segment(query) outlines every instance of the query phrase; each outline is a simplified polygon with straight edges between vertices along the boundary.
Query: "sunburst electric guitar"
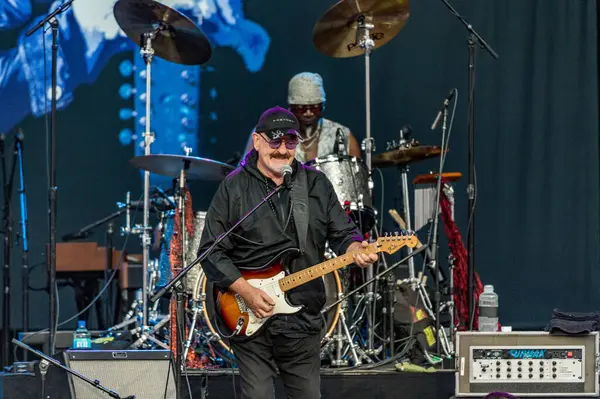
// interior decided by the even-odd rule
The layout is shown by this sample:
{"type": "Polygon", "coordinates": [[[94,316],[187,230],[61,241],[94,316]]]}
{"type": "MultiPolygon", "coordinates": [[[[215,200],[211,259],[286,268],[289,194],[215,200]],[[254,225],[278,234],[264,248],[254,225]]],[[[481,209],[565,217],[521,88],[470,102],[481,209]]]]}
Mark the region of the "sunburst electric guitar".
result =
{"type": "Polygon", "coordinates": [[[281,253],[259,271],[242,271],[242,275],[252,286],[262,289],[274,300],[275,304],[273,315],[261,319],[255,316],[240,296],[231,291],[220,292],[216,299],[218,311],[225,325],[232,333],[232,337],[239,339],[249,338],[260,332],[275,315],[292,314],[300,312],[304,307],[291,305],[286,298],[286,292],[292,289],[353,263],[353,253],[364,253],[369,254],[383,252],[392,254],[405,246],[413,248],[418,244],[418,238],[413,234],[399,234],[381,237],[367,247],[339,256],[298,272],[286,276],[281,261],[281,253]]]}

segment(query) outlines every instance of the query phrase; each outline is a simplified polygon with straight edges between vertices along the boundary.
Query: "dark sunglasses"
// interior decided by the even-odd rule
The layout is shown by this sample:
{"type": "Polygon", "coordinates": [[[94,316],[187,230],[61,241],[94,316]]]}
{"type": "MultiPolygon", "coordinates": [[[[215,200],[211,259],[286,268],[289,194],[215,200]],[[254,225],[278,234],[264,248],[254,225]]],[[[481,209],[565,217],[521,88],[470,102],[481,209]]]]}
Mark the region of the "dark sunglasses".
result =
{"type": "MultiPolygon", "coordinates": [[[[287,135],[285,141],[285,145],[287,149],[292,150],[296,148],[299,142],[299,139],[297,135],[287,135]]],[[[265,137],[261,134],[258,135],[263,138],[269,145],[271,149],[279,149],[282,143],[282,138],[272,139],[270,140],[265,137]]]]}
{"type": "Polygon", "coordinates": [[[303,113],[309,110],[313,113],[317,113],[322,111],[323,109],[323,105],[321,102],[320,104],[306,105],[290,105],[290,110],[295,113],[303,113]]]}

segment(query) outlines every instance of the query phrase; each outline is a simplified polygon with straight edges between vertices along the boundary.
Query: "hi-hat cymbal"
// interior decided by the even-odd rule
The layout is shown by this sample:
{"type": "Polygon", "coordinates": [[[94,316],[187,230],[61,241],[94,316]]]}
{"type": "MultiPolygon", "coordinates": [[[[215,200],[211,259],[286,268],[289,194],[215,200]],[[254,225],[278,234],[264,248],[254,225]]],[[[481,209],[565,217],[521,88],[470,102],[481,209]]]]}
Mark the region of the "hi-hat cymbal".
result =
{"type": "Polygon", "coordinates": [[[318,50],[327,55],[338,58],[345,58],[363,55],[365,51],[357,42],[357,32],[362,16],[366,23],[372,24],[370,35],[374,42],[372,49],[379,48],[393,39],[404,26],[409,16],[409,0],[342,0],[330,8],[315,25],[313,32],[313,41],[318,50]]]}
{"type": "Polygon", "coordinates": [[[148,155],[135,157],[129,161],[134,166],[140,169],[164,176],[173,177],[179,177],[182,169],[186,169],[185,174],[187,180],[207,180],[218,181],[222,180],[231,172],[235,169],[233,166],[216,161],[204,158],[190,156],[158,154],[148,155]]]}
{"type": "Polygon", "coordinates": [[[117,23],[129,38],[139,46],[145,46],[143,34],[155,32],[155,36],[152,40],[152,47],[156,55],[164,59],[175,63],[187,65],[201,65],[208,61],[212,54],[212,48],[207,38],[193,21],[179,12],[153,0],[118,0],[114,6],[113,10],[117,23]]]}
{"type": "Polygon", "coordinates": [[[402,148],[389,151],[375,155],[372,159],[372,167],[387,167],[407,164],[439,156],[442,152],[440,146],[416,146],[414,147],[402,148]]]}

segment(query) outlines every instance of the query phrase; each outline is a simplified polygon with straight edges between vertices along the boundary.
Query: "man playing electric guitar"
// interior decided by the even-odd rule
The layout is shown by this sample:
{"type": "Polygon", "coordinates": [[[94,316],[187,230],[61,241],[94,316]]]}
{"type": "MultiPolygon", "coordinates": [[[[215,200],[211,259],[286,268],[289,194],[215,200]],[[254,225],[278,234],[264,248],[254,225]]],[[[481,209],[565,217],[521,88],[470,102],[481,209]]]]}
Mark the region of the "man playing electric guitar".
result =
{"type": "MultiPolygon", "coordinates": [[[[222,234],[254,207],[270,192],[284,183],[283,171],[291,166],[290,182],[291,189],[283,188],[219,244],[202,265],[208,279],[220,290],[233,298],[234,314],[245,316],[232,320],[239,323],[235,333],[247,339],[241,340],[231,339],[231,345],[237,361],[242,381],[242,398],[261,399],[274,398],[273,379],[278,371],[283,380],[288,399],[320,399],[320,333],[324,323],[320,313],[326,299],[323,281],[310,273],[321,272],[309,268],[323,261],[326,240],[333,251],[362,267],[377,261],[377,255],[363,239],[358,229],[341,207],[332,185],[325,175],[314,169],[306,167],[294,158],[299,139],[297,118],[290,112],[277,106],[262,113],[252,137],[253,147],[239,167],[222,182],[207,213],[199,251],[203,252],[222,234]],[[283,281],[276,281],[282,276],[274,265],[279,264],[282,253],[298,253],[293,261],[283,263],[289,274],[305,270],[306,283],[299,285],[295,279],[287,282],[288,292],[283,281]]],[[[220,308],[221,313],[226,313],[227,309],[220,308]]]]}

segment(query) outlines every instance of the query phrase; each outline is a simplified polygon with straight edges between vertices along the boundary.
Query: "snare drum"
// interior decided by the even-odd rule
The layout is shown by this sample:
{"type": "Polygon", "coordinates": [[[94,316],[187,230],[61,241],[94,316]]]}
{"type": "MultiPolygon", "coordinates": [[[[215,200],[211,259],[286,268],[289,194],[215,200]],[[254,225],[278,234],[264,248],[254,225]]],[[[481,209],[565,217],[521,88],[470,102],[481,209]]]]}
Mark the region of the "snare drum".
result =
{"type": "Polygon", "coordinates": [[[364,163],[357,157],[349,156],[327,155],[329,156],[319,157],[306,163],[307,165],[312,166],[324,173],[331,182],[341,204],[363,233],[369,232],[374,225],[375,221],[375,216],[369,191],[369,180],[368,171],[364,163]]]}
{"type": "MultiPolygon", "coordinates": [[[[214,288],[214,285],[207,280],[205,275],[202,271],[197,277],[195,285],[192,294],[194,300],[201,302],[202,314],[199,321],[199,328],[206,327],[207,331],[204,332],[206,340],[211,343],[214,350],[220,353],[220,355],[228,359],[233,359],[233,353],[230,347],[228,339],[224,338],[217,325],[217,318],[220,316],[216,314],[215,307],[217,292],[214,288]]],[[[343,292],[340,278],[337,270],[322,277],[324,282],[326,298],[326,307],[340,298],[343,292]]],[[[325,317],[325,325],[321,332],[321,345],[325,344],[328,340],[333,332],[340,316],[341,306],[341,302],[328,311],[325,317]]]]}

